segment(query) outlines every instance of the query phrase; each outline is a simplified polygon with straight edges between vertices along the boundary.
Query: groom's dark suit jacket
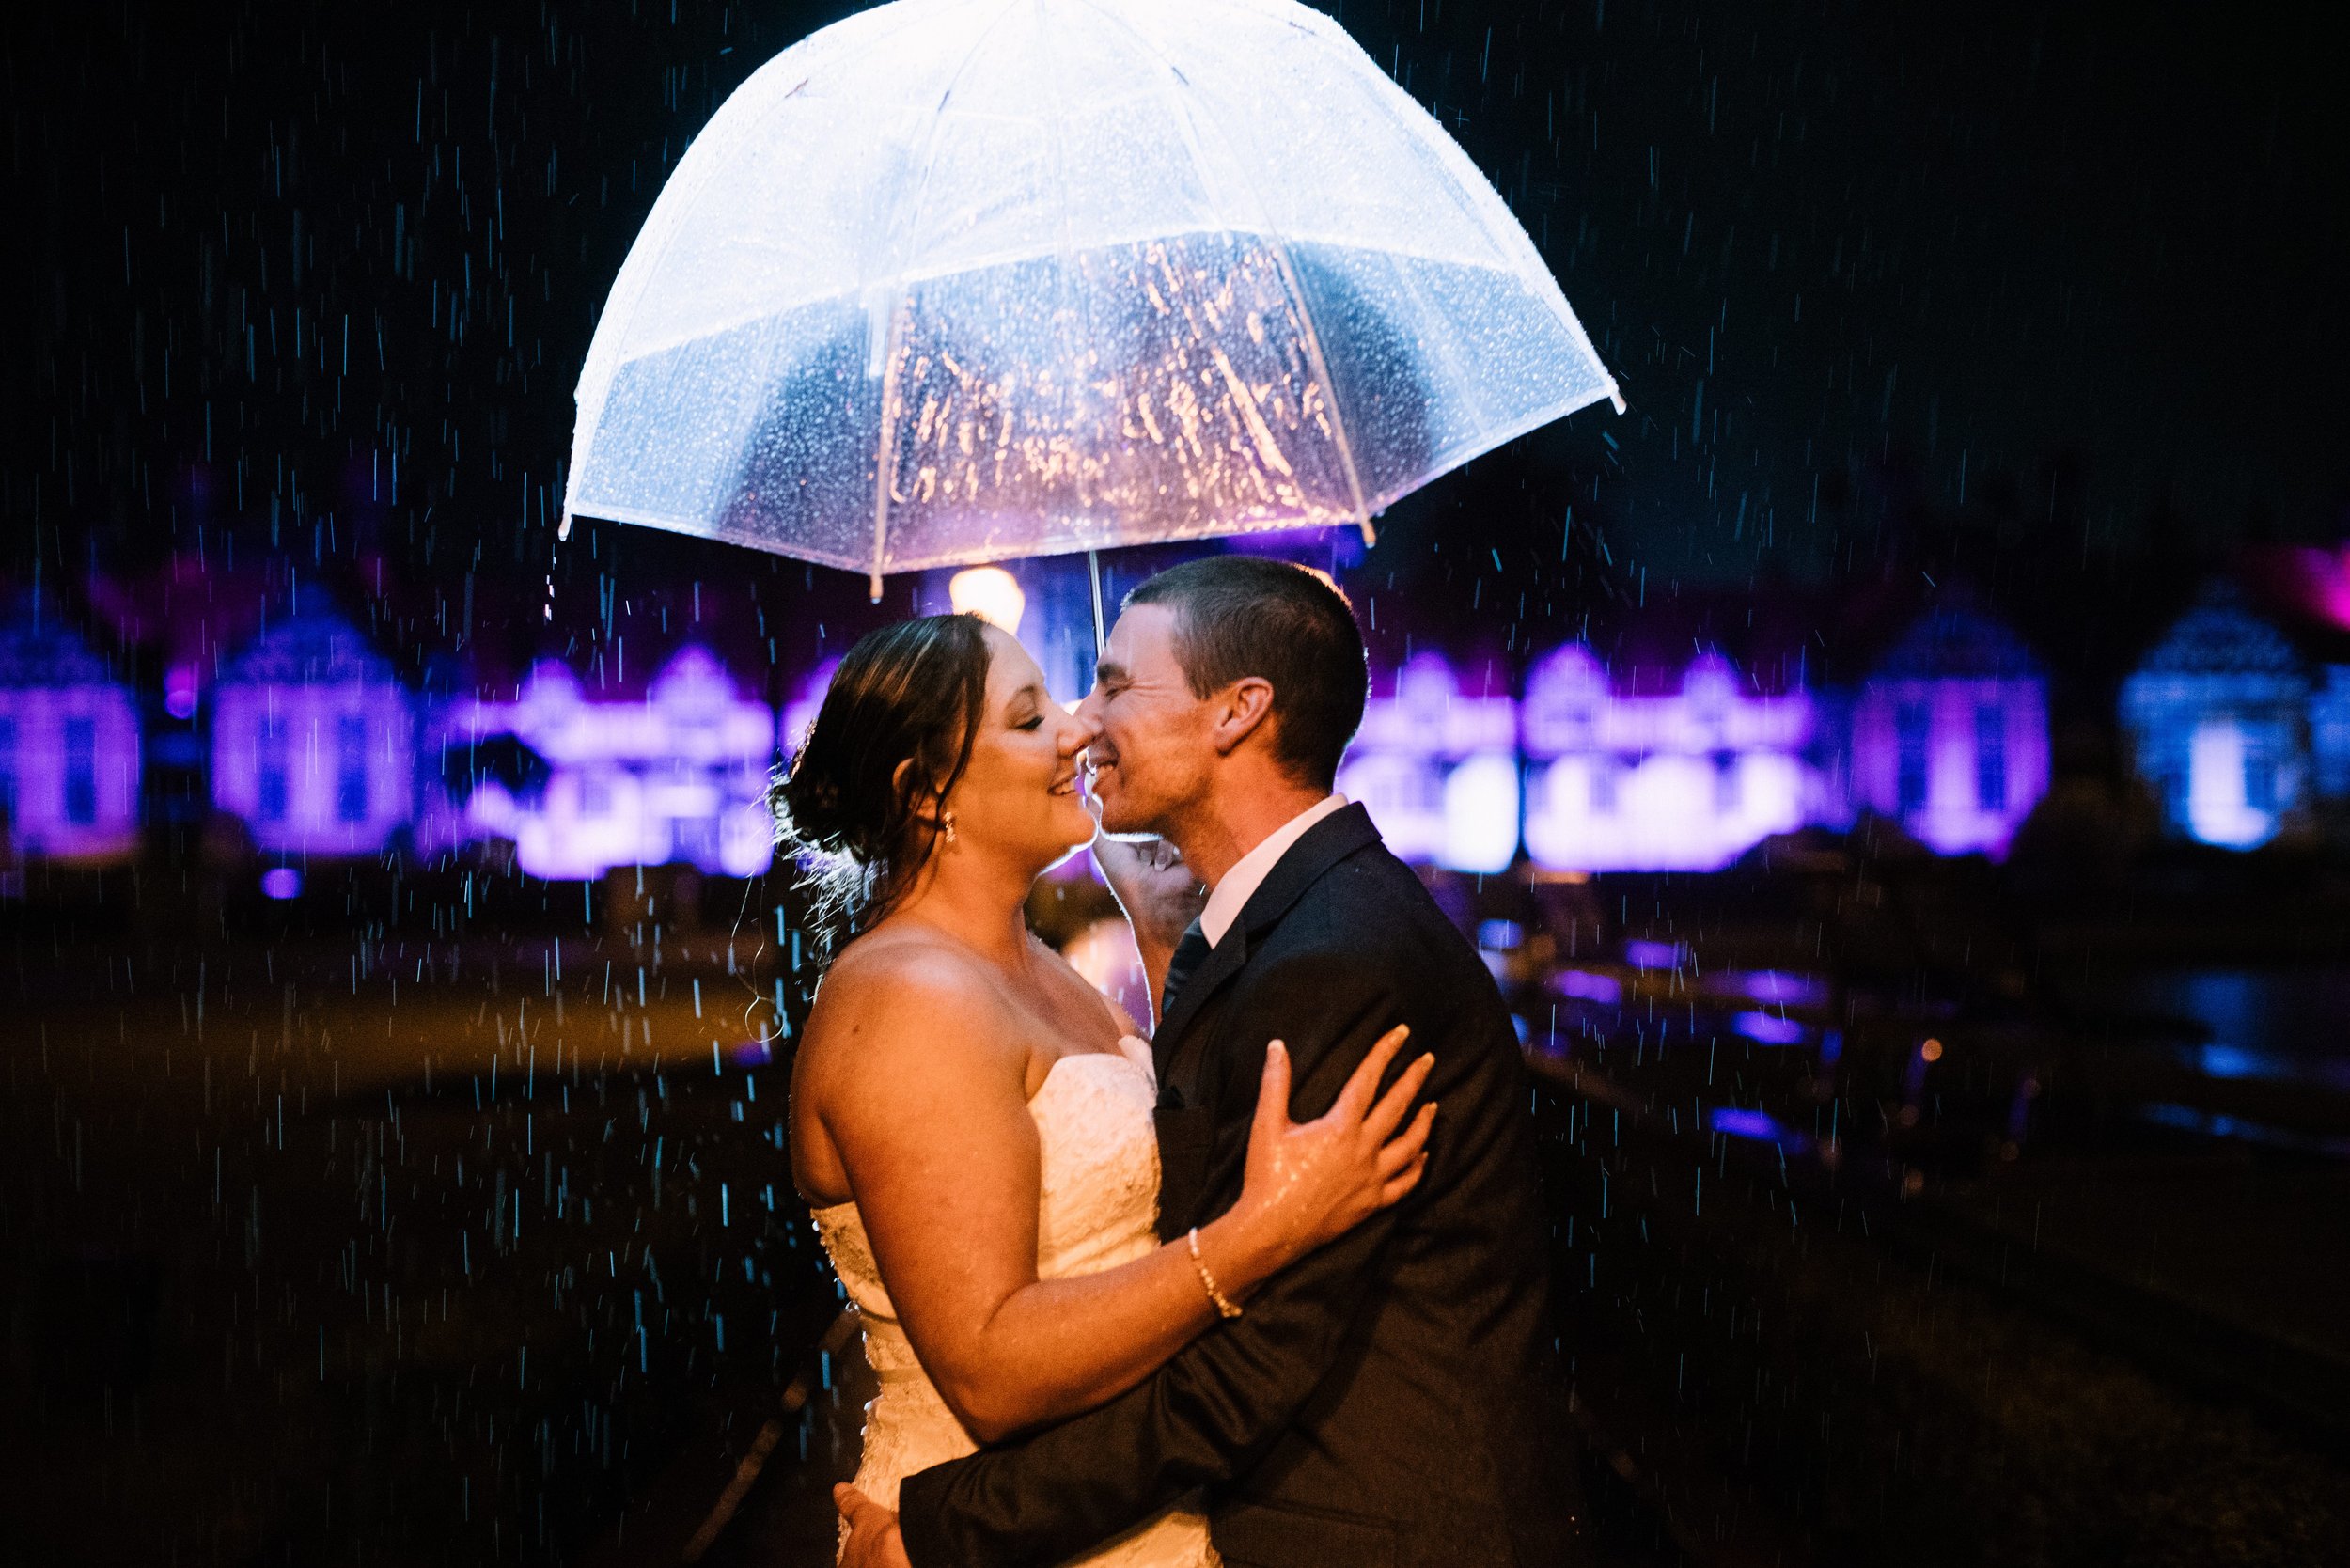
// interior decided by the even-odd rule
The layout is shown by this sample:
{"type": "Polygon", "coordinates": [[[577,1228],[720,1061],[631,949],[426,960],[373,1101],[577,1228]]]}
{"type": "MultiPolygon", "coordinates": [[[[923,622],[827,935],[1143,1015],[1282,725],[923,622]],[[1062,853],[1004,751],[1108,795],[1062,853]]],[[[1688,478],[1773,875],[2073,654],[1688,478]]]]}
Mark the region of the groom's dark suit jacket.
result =
{"type": "Polygon", "coordinates": [[[1064,1424],[908,1478],[901,1488],[901,1530],[915,1568],[1008,1568],[1053,1563],[1108,1539],[1194,1488],[1203,1486],[1214,1541],[1229,1563],[1300,1568],[1535,1568],[1581,1560],[1563,1460],[1545,1305],[1547,1227],[1540,1203],[1528,1090],[1516,1036],[1490,975],[1410,870],[1386,849],[1364,809],[1352,805],[1315,823],[1278,861],[1220,942],[1173,994],[1154,1043],[1161,1084],[1162,1233],[1172,1239],[1237,1200],[1266,1042],[1281,1038],[1293,1056],[1292,1116],[1320,1116],[1377,1038],[1398,1021],[1413,1027],[1402,1062],[1427,1049],[1437,1057],[1428,1090],[1439,1102],[1426,1178],[1410,1198],[1276,1277],[1247,1302],[1245,1315],[1207,1331],[1138,1388],[1064,1424]]]}

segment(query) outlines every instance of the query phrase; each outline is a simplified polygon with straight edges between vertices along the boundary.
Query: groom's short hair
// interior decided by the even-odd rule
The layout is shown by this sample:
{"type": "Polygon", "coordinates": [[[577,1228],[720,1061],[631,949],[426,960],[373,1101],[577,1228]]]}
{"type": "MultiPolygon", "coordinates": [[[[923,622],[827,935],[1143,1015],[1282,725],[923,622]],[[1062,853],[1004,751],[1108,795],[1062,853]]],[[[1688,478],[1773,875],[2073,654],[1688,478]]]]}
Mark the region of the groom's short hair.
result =
{"type": "Polygon", "coordinates": [[[1264,678],[1273,687],[1273,756],[1303,784],[1325,791],[1333,786],[1340,760],[1362,720],[1369,687],[1366,647],[1347,601],[1328,577],[1306,568],[1263,557],[1230,554],[1195,559],[1154,575],[1126,595],[1125,605],[1158,604],[1175,613],[1177,653],[1191,690],[1201,698],[1246,676],[1264,678]]]}

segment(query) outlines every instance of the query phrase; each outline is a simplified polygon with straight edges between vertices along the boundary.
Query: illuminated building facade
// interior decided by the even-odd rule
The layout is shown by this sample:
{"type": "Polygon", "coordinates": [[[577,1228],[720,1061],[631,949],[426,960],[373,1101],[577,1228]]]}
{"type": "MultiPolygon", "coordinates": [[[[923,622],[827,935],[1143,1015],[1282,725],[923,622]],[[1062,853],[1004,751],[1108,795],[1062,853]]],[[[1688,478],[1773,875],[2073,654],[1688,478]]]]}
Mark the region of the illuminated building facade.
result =
{"type": "Polygon", "coordinates": [[[1520,785],[1516,749],[1517,704],[1507,691],[1494,691],[1501,677],[1488,666],[1475,695],[1468,694],[1451,664],[1437,653],[1421,651],[1398,670],[1390,691],[1371,698],[1360,730],[1339,773],[1338,792],[1364,805],[1391,850],[1405,859],[1471,873],[1507,870],[1516,856],[1520,839],[1520,785]]]}
{"type": "Polygon", "coordinates": [[[1521,743],[1527,761],[1526,845],[1536,865],[1560,870],[1709,870],[1726,866],[1765,837],[1803,826],[1816,792],[1804,757],[1816,729],[1813,702],[1801,688],[1773,695],[1757,691],[1717,652],[1700,654],[1682,671],[1678,690],[1631,696],[1614,689],[1605,666],[1588,646],[1574,643],[1540,659],[1528,680],[1521,743]]]}
{"type": "Polygon", "coordinates": [[[0,843],[15,854],[88,865],[128,860],[137,849],[141,736],[132,689],[116,678],[75,630],[61,621],[55,607],[27,604],[0,631],[0,843]]]}
{"type": "Polygon", "coordinates": [[[774,710],[740,695],[727,671],[708,650],[689,644],[670,658],[637,700],[590,701],[571,669],[550,659],[536,666],[512,702],[474,701],[453,712],[444,750],[511,737],[544,765],[529,782],[484,775],[474,782],[464,810],[470,832],[510,839],[523,870],[548,879],[594,879],[614,867],[681,862],[728,877],[755,875],[768,868],[774,833],[765,795],[777,736],[774,710]]]}
{"type": "Polygon", "coordinates": [[[2311,783],[2308,737],[2311,690],[2302,661],[2280,630],[2252,613],[2232,585],[2210,586],[2123,684],[2119,715],[2138,773],[2156,794],[2170,830],[2201,842],[2233,849],[2250,849],[2272,839],[2307,797],[2311,783]]]}
{"type": "Polygon", "coordinates": [[[2350,666],[2336,664],[2324,666],[2310,706],[2310,728],[2313,790],[2323,799],[2336,803],[2350,799],[2350,666]]]}
{"type": "Polygon", "coordinates": [[[312,608],[262,630],[224,671],[217,687],[212,728],[212,789],[214,807],[243,819],[258,850],[275,855],[353,856],[379,854],[414,817],[418,777],[415,701],[386,658],[351,623],[331,611],[312,608]]]}
{"type": "Polygon", "coordinates": [[[2007,627],[1967,607],[1948,604],[1919,619],[1851,698],[1844,747],[1831,766],[1841,771],[1847,806],[1896,821],[1916,839],[1941,854],[2003,854],[2015,830],[2047,789],[2049,774],[2046,680],[2027,650],[2007,627]]]}

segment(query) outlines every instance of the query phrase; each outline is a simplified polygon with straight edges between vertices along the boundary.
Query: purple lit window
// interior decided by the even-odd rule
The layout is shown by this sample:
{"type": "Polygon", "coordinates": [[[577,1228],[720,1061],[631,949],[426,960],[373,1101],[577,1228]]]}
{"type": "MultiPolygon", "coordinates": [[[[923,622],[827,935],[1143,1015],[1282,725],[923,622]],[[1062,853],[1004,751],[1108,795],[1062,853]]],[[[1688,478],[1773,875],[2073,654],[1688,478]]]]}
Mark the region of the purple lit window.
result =
{"type": "Polygon", "coordinates": [[[1978,806],[1985,811],[2003,812],[2008,805],[2005,716],[2003,708],[1996,703],[1980,705],[1975,712],[1976,744],[1975,767],[1978,806]]]}
{"type": "Polygon", "coordinates": [[[17,808],[17,727],[14,718],[0,718],[0,808],[8,814],[12,825],[17,808]]]}
{"type": "Polygon", "coordinates": [[[337,805],[338,820],[348,824],[364,822],[368,814],[365,716],[348,713],[337,717],[337,805]]]}
{"type": "Polygon", "coordinates": [[[1930,710],[1923,701],[1904,701],[1897,705],[1895,719],[1897,758],[1896,810],[1904,815],[1921,809],[1928,800],[1928,743],[1930,710]]]}
{"type": "Polygon", "coordinates": [[[86,716],[67,718],[64,725],[65,754],[64,806],[65,821],[75,825],[88,825],[96,820],[97,803],[95,720],[86,716]]]}
{"type": "Polygon", "coordinates": [[[256,812],[260,822],[280,823],[286,818],[289,806],[289,783],[286,738],[275,723],[265,723],[258,738],[258,756],[256,812]]]}

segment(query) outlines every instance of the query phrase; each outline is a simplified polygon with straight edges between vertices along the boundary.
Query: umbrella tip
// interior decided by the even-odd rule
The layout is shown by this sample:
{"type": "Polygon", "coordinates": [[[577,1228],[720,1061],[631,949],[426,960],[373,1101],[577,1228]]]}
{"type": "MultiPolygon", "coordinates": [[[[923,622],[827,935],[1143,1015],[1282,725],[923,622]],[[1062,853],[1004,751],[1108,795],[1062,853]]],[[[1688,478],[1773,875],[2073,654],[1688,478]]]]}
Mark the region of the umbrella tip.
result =
{"type": "Polygon", "coordinates": [[[1617,385],[1611,381],[1608,385],[1607,392],[1615,413],[1620,416],[1627,413],[1627,404],[1617,385]]]}
{"type": "Polygon", "coordinates": [[[870,602],[878,604],[883,596],[883,581],[882,574],[878,570],[870,573],[869,584],[870,602]]]}

